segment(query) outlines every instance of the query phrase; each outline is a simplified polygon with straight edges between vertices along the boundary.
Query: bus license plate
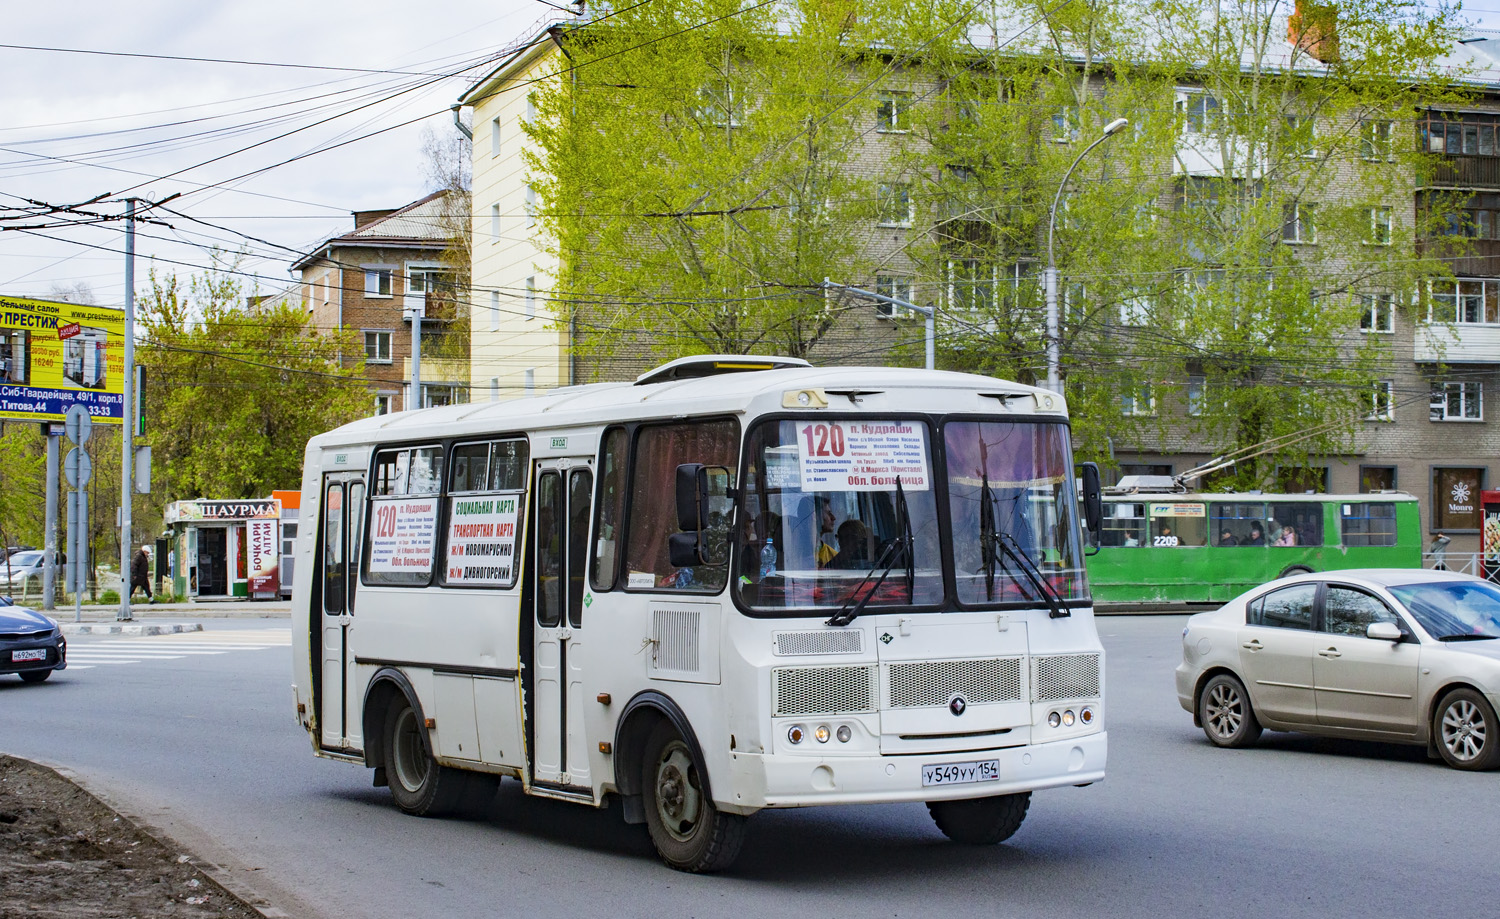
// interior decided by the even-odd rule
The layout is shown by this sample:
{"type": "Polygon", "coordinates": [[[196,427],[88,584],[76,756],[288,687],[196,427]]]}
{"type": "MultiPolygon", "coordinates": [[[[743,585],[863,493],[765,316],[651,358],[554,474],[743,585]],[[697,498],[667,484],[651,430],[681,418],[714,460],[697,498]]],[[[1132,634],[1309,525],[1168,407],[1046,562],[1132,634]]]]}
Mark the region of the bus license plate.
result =
{"type": "Polygon", "coordinates": [[[996,781],[1000,778],[998,760],[987,760],[974,762],[922,765],[922,786],[947,785],[996,781]]]}
{"type": "Polygon", "coordinates": [[[46,659],[46,649],[36,649],[34,650],[16,650],[12,652],[12,662],[31,661],[40,661],[46,659]]]}

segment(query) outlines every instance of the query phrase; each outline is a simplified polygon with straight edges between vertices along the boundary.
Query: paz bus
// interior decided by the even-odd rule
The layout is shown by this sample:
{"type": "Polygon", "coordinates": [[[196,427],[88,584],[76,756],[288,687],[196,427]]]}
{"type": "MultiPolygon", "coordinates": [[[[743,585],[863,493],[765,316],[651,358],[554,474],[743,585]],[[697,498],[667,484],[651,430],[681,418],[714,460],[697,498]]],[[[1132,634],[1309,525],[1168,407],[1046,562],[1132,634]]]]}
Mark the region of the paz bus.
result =
{"type": "Polygon", "coordinates": [[[998,843],[1019,829],[1033,791],[1101,781],[1107,760],[1102,656],[1083,568],[1079,511],[1099,522],[1098,468],[1084,463],[1080,503],[1063,398],[1033,387],[968,374],[885,368],[815,368],[796,358],[705,357],[676,360],[631,381],[570,387],[515,401],[457,405],[368,418],[313,438],[306,450],[294,593],[294,691],[297,716],[316,755],[365,766],[407,814],[440,814],[492,793],[501,776],[517,778],[528,794],[602,808],[617,797],[626,822],[644,823],[661,858],[679,870],[716,871],[736,857],[747,817],[764,808],[924,801],[941,832],[963,843],[998,843]]]}
{"type": "Polygon", "coordinates": [[[1103,493],[1104,513],[1097,552],[1088,559],[1087,568],[1094,599],[1100,604],[1165,604],[1222,603],[1255,586],[1288,575],[1341,569],[1422,567],[1422,542],[1416,497],[1393,491],[1345,495],[1311,494],[1203,493],[1186,491],[1164,476],[1127,477],[1103,493]]]}

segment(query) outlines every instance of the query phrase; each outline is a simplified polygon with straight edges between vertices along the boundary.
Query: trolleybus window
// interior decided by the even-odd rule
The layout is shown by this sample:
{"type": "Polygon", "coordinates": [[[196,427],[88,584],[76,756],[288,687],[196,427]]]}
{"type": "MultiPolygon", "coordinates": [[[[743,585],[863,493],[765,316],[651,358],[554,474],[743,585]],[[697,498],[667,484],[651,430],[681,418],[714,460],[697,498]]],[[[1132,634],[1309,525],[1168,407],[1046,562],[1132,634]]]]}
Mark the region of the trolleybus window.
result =
{"type": "MultiPolygon", "coordinates": [[[[643,426],[637,432],[631,475],[631,487],[625,558],[628,589],[665,589],[716,592],[724,587],[728,569],[721,565],[674,568],[669,561],[668,539],[678,531],[674,499],[676,470],[679,464],[696,463],[733,468],[738,437],[737,424],[731,420],[643,426]]],[[[730,522],[727,514],[721,509],[716,517],[711,513],[711,528],[726,530],[730,522]]],[[[705,538],[725,540],[728,534],[705,534],[705,538]]]]}
{"type": "Polygon", "coordinates": [[[742,522],[738,535],[737,587],[742,603],[753,609],[781,611],[833,607],[869,592],[868,607],[937,604],[943,596],[937,513],[926,422],[903,420],[797,420],[768,421],[757,426],[748,440],[742,522]],[[908,532],[913,546],[910,560],[902,546],[908,532]]]}
{"type": "Polygon", "coordinates": [[[1397,540],[1396,505],[1392,502],[1374,503],[1343,503],[1341,509],[1342,544],[1346,546],[1396,546],[1397,540]]]}
{"type": "Polygon", "coordinates": [[[1043,578],[1057,598],[1081,598],[1086,592],[1080,549],[1074,542],[1072,517],[1078,504],[1070,466],[1066,428],[1058,424],[950,421],[943,428],[946,453],[949,502],[958,601],[967,605],[995,602],[1043,603],[1032,578],[1043,578]]]}
{"type": "Polygon", "coordinates": [[[448,516],[442,581],[447,586],[476,586],[509,587],[515,584],[519,523],[523,516],[528,447],[523,439],[507,439],[454,446],[447,504],[448,516]]]}
{"type": "Polygon", "coordinates": [[[1197,502],[1151,502],[1150,507],[1151,531],[1151,545],[1157,547],[1202,547],[1208,545],[1207,532],[1208,521],[1205,504],[1197,502]]]}
{"type": "Polygon", "coordinates": [[[626,464],[628,445],[628,432],[620,426],[608,430],[604,436],[600,462],[600,488],[596,525],[596,548],[592,563],[592,582],[595,590],[604,591],[611,590],[615,586],[618,570],[618,550],[626,491],[626,464]]]}
{"type": "Polygon", "coordinates": [[[1210,505],[1212,544],[1219,547],[1236,546],[1266,546],[1265,529],[1265,508],[1262,502],[1215,502],[1210,505]]]}
{"type": "Polygon", "coordinates": [[[1324,507],[1322,501],[1269,503],[1267,507],[1267,544],[1273,546],[1321,546],[1323,542],[1323,521],[1324,507]]]}
{"type": "Polygon", "coordinates": [[[371,523],[366,544],[364,581],[368,584],[420,586],[429,583],[432,574],[436,539],[443,450],[439,445],[382,451],[376,455],[375,493],[370,502],[371,523]]]}
{"type": "Polygon", "coordinates": [[[1100,542],[1102,546],[1117,547],[1136,547],[1144,545],[1148,542],[1145,504],[1124,502],[1113,502],[1105,505],[1106,513],[1104,517],[1100,542]]]}

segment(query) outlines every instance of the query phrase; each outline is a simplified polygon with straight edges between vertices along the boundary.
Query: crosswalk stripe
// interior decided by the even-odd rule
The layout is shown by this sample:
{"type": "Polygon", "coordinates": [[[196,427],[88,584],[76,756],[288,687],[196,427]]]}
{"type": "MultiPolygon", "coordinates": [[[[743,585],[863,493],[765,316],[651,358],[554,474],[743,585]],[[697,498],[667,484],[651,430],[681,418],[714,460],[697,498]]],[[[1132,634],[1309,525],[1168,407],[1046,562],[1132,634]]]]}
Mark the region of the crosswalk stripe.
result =
{"type": "Polygon", "coordinates": [[[289,628],[238,632],[200,632],[174,633],[144,637],[118,637],[77,640],[69,644],[68,657],[69,669],[92,669],[101,665],[132,664],[150,661],[180,660],[188,657],[221,655],[232,652],[276,649],[291,646],[291,633],[289,628]]]}

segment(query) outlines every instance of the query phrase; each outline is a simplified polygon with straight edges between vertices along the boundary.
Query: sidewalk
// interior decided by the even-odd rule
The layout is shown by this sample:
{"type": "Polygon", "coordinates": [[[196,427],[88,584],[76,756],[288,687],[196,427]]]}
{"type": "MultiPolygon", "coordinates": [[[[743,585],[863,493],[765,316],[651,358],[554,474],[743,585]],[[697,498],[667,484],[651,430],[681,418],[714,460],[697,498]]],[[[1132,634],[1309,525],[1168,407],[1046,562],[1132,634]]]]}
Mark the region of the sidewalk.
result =
{"type": "MultiPolygon", "coordinates": [[[[151,635],[203,631],[203,620],[244,619],[290,619],[291,601],[236,600],[149,604],[142,598],[131,604],[131,620],[119,620],[119,606],[83,605],[80,618],[76,619],[73,605],[61,605],[46,614],[58,621],[64,635],[100,634],[151,635]]],[[[40,601],[31,607],[40,611],[40,601]]]]}

